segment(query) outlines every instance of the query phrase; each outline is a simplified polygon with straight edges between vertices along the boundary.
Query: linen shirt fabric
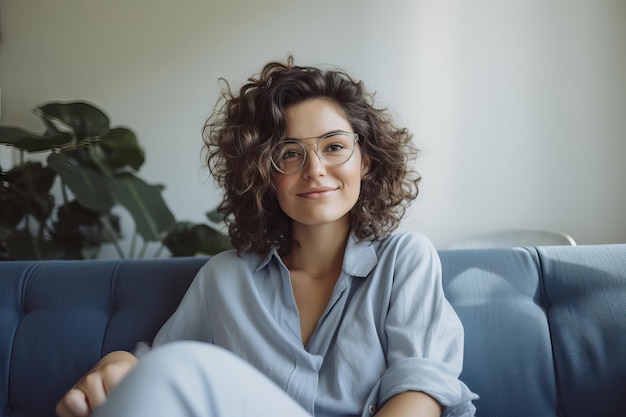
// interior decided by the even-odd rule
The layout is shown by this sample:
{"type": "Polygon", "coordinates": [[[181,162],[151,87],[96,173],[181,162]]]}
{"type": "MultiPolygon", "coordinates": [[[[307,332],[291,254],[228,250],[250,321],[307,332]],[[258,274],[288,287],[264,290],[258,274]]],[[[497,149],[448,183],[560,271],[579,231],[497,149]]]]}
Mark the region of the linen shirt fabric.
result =
{"type": "Polygon", "coordinates": [[[461,322],[443,294],[440,259],[431,242],[420,233],[404,232],[379,241],[358,241],[353,235],[349,237],[340,274],[325,310],[307,344],[303,346],[298,311],[293,293],[289,272],[275,249],[265,256],[231,250],[214,256],[201,268],[177,309],[155,337],[152,347],[178,340],[193,340],[211,343],[229,350],[264,373],[312,415],[322,417],[371,416],[394,395],[408,391],[423,391],[439,401],[444,408],[444,417],[474,416],[475,410],[471,400],[478,397],[458,378],[462,368],[464,335],[461,322]]]}

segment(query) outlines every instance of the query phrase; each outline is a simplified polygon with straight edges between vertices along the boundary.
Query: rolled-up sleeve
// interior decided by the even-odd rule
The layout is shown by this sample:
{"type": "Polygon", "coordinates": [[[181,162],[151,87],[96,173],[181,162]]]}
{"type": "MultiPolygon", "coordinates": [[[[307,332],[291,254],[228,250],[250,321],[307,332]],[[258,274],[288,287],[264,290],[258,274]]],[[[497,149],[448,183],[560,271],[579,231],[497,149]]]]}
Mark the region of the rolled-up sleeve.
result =
{"type": "Polygon", "coordinates": [[[437,252],[428,239],[418,234],[404,234],[392,251],[386,251],[388,256],[396,259],[381,260],[392,269],[393,282],[389,296],[389,306],[384,325],[386,348],[387,369],[381,379],[378,399],[380,406],[397,394],[408,391],[422,391],[435,398],[444,408],[444,416],[474,416],[475,409],[470,400],[478,398],[459,378],[462,369],[464,336],[462,324],[443,293],[440,262],[437,252]]]}

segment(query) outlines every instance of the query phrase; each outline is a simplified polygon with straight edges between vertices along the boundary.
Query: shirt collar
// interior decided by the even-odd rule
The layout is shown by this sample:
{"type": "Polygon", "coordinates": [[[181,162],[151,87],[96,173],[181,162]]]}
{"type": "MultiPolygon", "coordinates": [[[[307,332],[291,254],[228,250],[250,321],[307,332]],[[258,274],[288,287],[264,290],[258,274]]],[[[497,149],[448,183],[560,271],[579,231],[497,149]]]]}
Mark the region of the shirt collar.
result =
{"type": "Polygon", "coordinates": [[[257,254],[253,254],[251,259],[254,265],[254,273],[258,272],[269,264],[272,259],[276,259],[276,262],[283,264],[277,250],[274,246],[266,256],[259,255],[257,254]]]}
{"type": "MultiPolygon", "coordinates": [[[[357,277],[367,277],[377,264],[378,261],[376,252],[371,241],[367,240],[360,241],[351,233],[348,240],[344,256],[343,265],[343,270],[346,274],[357,277]]],[[[276,248],[272,248],[272,250],[265,256],[256,255],[252,258],[256,264],[253,271],[257,272],[266,267],[274,258],[279,264],[283,264],[276,248]]]]}
{"type": "Polygon", "coordinates": [[[348,240],[344,257],[343,266],[343,271],[349,275],[357,277],[367,277],[377,264],[378,261],[377,254],[373,246],[372,241],[368,240],[359,241],[354,234],[351,233],[348,240]]]}

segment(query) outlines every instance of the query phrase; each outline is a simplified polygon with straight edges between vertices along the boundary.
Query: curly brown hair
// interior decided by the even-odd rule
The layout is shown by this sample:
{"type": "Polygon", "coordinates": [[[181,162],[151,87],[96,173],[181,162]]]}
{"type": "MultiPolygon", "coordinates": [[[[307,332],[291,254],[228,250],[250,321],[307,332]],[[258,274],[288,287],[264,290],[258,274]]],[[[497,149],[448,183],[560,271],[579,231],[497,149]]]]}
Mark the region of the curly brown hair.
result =
{"type": "Polygon", "coordinates": [[[285,107],[312,98],[327,98],[339,104],[359,138],[360,149],[370,160],[369,170],[362,180],[360,197],[350,213],[352,233],[360,240],[385,238],[397,227],[409,202],[418,196],[420,175],[410,168],[409,161],[417,157],[418,151],[412,141],[412,134],[405,128],[397,127],[388,111],[374,106],[374,96],[366,91],[362,82],[353,80],[345,71],[338,69],[323,70],[315,67],[294,65],[293,58],[289,57],[286,62],[271,62],[265,65],[259,75],[249,78],[236,95],[225,80],[221,96],[205,125],[203,133],[209,170],[224,191],[224,197],[217,210],[225,217],[233,247],[238,250],[266,254],[275,246],[288,249],[290,242],[290,220],[282,211],[278,204],[274,183],[276,176],[281,175],[272,168],[270,156],[273,145],[284,138],[285,126],[285,107]]]}

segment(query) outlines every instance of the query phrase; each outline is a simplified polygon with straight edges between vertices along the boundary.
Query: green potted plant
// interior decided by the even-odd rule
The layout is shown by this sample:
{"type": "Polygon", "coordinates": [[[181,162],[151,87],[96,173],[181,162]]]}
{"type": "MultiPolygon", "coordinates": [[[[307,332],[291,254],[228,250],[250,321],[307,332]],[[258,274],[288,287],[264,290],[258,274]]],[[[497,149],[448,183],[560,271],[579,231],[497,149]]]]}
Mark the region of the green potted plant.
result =
{"type": "Polygon", "coordinates": [[[49,102],[36,107],[33,112],[39,116],[46,130],[41,134],[10,126],[0,126],[0,143],[19,150],[19,162],[7,171],[0,167],[0,259],[32,259],[95,258],[103,243],[112,243],[120,257],[145,256],[148,242],[160,242],[176,256],[200,253],[213,254],[230,247],[227,240],[214,226],[177,221],[162,197],[163,186],[146,183],[137,174],[146,157],[133,131],[124,127],[111,127],[108,116],[94,104],[83,101],[49,102]],[[118,242],[121,237],[119,218],[111,210],[117,206],[122,206],[131,214],[135,228],[129,253],[124,253],[118,242]],[[25,154],[46,153],[43,161],[26,161],[25,154]],[[136,250],[138,236],[142,242],[142,249],[136,250]]]}

